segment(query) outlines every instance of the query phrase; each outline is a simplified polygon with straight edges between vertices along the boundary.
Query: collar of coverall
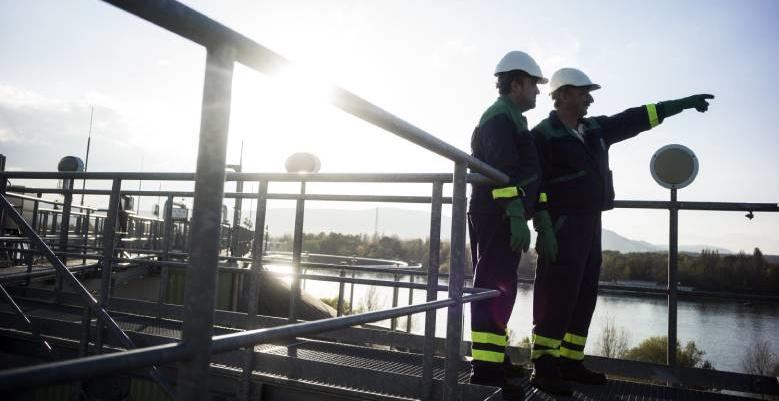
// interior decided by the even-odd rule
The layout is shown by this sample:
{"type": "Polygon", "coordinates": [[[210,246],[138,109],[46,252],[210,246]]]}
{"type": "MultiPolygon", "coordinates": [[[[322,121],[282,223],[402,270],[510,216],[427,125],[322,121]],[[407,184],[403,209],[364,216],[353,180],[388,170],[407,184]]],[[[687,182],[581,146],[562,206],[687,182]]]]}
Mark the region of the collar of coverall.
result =
{"type": "Polygon", "coordinates": [[[498,99],[503,102],[509,105],[514,113],[513,113],[515,117],[519,118],[522,123],[527,127],[527,120],[526,118],[519,109],[516,103],[507,95],[500,95],[498,99]]]}
{"type": "MultiPolygon", "coordinates": [[[[560,119],[556,110],[552,110],[549,115],[549,121],[551,125],[555,128],[559,128],[563,127],[567,128],[562,122],[560,119]]],[[[578,125],[584,124],[585,118],[579,118],[578,121],[578,125]]]]}

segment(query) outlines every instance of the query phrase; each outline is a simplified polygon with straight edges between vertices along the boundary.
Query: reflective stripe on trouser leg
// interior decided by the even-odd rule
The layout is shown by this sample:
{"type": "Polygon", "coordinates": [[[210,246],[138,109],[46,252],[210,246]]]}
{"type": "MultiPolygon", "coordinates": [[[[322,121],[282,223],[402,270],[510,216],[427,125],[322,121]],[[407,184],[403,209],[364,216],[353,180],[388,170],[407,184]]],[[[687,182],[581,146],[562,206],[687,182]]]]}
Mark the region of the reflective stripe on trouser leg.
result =
{"type": "Polygon", "coordinates": [[[555,357],[559,357],[559,349],[561,344],[561,340],[545,337],[534,333],[532,339],[532,344],[531,359],[535,360],[542,356],[547,355],[555,357]]]}
{"type": "Polygon", "coordinates": [[[577,335],[570,333],[566,333],[560,347],[560,357],[561,357],[573,360],[584,360],[584,350],[586,342],[586,337],[577,335]]]}
{"type": "MultiPolygon", "coordinates": [[[[537,269],[534,288],[533,320],[534,324],[533,333],[538,336],[553,339],[562,339],[566,332],[575,333],[587,333],[595,300],[592,296],[592,279],[597,283],[599,271],[591,268],[591,264],[595,259],[591,253],[600,253],[600,236],[595,231],[600,229],[600,213],[579,215],[570,215],[556,234],[559,248],[556,263],[540,260],[537,269]],[[585,300],[580,299],[586,292],[585,300]]],[[[581,351],[568,348],[564,351],[561,346],[558,350],[558,355],[573,355],[568,351],[581,351]]],[[[560,217],[552,211],[553,221],[560,217]]],[[[535,354],[536,358],[544,355],[540,352],[535,354]]]]}
{"type": "MultiPolygon", "coordinates": [[[[597,220],[592,224],[593,235],[590,254],[588,256],[581,282],[575,308],[566,328],[566,334],[563,339],[565,344],[562,344],[572,352],[567,352],[567,357],[580,360],[584,357],[584,353],[577,353],[572,351],[584,351],[587,335],[596,304],[597,300],[598,282],[602,261],[601,248],[601,234],[600,214],[597,220]],[[565,341],[571,343],[566,347],[565,341]]],[[[563,356],[563,352],[561,348],[561,356],[563,356]]]]}
{"type": "Polygon", "coordinates": [[[480,361],[494,363],[503,363],[505,358],[505,349],[507,341],[507,336],[504,334],[498,334],[487,332],[472,332],[472,356],[474,361],[480,361]]]}
{"type": "Polygon", "coordinates": [[[474,287],[481,288],[496,289],[503,294],[498,297],[471,303],[472,361],[474,376],[482,375],[486,377],[503,374],[502,364],[505,360],[506,328],[516,296],[517,280],[516,272],[520,256],[510,248],[510,229],[507,221],[500,215],[494,214],[470,213],[469,218],[471,241],[475,241],[476,261],[474,276],[474,287]]]}

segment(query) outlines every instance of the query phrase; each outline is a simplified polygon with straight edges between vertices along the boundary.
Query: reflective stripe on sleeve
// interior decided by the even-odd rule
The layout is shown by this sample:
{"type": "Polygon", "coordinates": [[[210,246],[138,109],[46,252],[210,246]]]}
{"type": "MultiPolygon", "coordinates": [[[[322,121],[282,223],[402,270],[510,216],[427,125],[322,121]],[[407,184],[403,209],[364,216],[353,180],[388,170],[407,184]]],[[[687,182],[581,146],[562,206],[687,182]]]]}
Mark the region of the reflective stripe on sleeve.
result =
{"type": "Polygon", "coordinates": [[[482,343],[491,344],[499,346],[506,346],[507,342],[506,336],[487,332],[478,332],[474,331],[472,334],[472,343],[482,343]]]}
{"type": "Polygon", "coordinates": [[[492,195],[493,199],[506,198],[510,198],[517,197],[519,194],[518,188],[515,186],[510,187],[498,188],[492,190],[492,195]]]}
{"type": "Polygon", "coordinates": [[[566,333],[563,339],[563,341],[576,345],[584,346],[586,343],[586,337],[575,335],[570,333],[566,333]]]}
{"type": "Polygon", "coordinates": [[[499,363],[504,363],[505,353],[501,352],[490,351],[474,349],[472,352],[473,361],[474,360],[499,363]]]}
{"type": "Polygon", "coordinates": [[[656,105],[654,104],[647,104],[645,106],[647,110],[650,126],[652,128],[653,128],[659,124],[659,121],[656,109],[656,105]]]}

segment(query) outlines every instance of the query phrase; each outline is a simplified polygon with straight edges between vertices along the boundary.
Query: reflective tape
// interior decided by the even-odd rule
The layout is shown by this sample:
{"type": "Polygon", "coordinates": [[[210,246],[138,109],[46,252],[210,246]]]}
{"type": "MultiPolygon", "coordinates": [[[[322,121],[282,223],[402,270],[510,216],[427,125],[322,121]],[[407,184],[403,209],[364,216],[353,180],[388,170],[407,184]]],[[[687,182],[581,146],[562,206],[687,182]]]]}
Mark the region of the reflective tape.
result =
{"type": "Polygon", "coordinates": [[[656,105],[654,104],[647,104],[645,106],[647,110],[650,126],[652,128],[653,128],[659,124],[659,121],[656,109],[656,105]]]}
{"type": "Polygon", "coordinates": [[[567,332],[562,340],[571,344],[583,346],[586,344],[586,337],[575,335],[567,332]]]}
{"type": "Polygon", "coordinates": [[[531,351],[531,360],[535,360],[544,355],[550,355],[556,358],[560,356],[560,351],[557,349],[546,349],[544,350],[535,350],[531,351]]]}
{"type": "Polygon", "coordinates": [[[492,190],[492,195],[493,199],[506,198],[511,198],[516,197],[520,194],[516,186],[511,186],[513,187],[508,187],[500,188],[492,190]]]}
{"type": "Polygon", "coordinates": [[[500,335],[492,333],[486,332],[478,332],[474,331],[472,334],[472,343],[482,343],[491,344],[499,346],[506,346],[507,342],[506,335],[500,335]]]}
{"type": "Polygon", "coordinates": [[[536,344],[551,348],[557,348],[561,345],[561,340],[558,340],[541,336],[533,333],[533,344],[536,344]]]}
{"type": "Polygon", "coordinates": [[[505,353],[501,352],[487,351],[483,350],[473,349],[472,354],[473,360],[500,363],[504,363],[505,353]]]}
{"type": "Polygon", "coordinates": [[[544,192],[543,192],[539,194],[539,197],[538,202],[541,203],[546,203],[547,201],[547,194],[544,192]]]}
{"type": "Polygon", "coordinates": [[[578,351],[569,349],[564,346],[561,346],[559,351],[559,355],[566,358],[574,360],[583,360],[584,358],[584,354],[582,351],[578,351]]]}

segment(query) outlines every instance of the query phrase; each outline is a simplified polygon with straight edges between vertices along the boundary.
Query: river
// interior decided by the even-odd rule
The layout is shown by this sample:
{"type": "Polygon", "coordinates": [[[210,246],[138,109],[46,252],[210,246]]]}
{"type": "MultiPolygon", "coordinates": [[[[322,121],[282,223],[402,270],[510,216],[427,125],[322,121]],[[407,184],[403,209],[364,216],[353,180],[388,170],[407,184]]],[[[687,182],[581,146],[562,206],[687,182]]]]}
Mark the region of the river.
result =
{"type": "MultiPolygon", "coordinates": [[[[678,302],[678,339],[682,346],[689,341],[694,341],[697,347],[705,352],[703,358],[710,361],[717,370],[743,372],[742,357],[755,342],[767,341],[773,353],[779,357],[779,304],[744,304],[740,302],[695,299],[691,300],[683,299],[678,302]]],[[[594,315],[585,352],[589,354],[597,354],[601,331],[610,318],[617,328],[626,332],[629,347],[635,346],[648,337],[667,335],[667,303],[666,298],[609,294],[600,294],[594,315]]],[[[516,344],[531,333],[533,286],[521,284],[518,289],[517,298],[509,324],[512,344],[516,344]]],[[[374,310],[391,307],[393,290],[389,288],[355,285],[354,290],[354,304],[356,309],[371,304],[374,310]]],[[[307,281],[304,286],[305,290],[318,297],[338,297],[338,283],[307,281]]],[[[446,309],[437,312],[437,337],[445,336],[446,309]]],[[[423,333],[424,314],[417,314],[412,319],[412,333],[423,333]]],[[[465,312],[464,338],[470,339],[470,312],[466,305],[465,312]]],[[[400,288],[398,305],[408,305],[408,290],[400,288]]],[[[414,303],[424,302],[424,291],[414,290],[414,303]]],[[[405,329],[406,318],[398,318],[398,329],[405,329]]],[[[393,280],[391,275],[373,276],[374,279],[393,280]]],[[[349,300],[350,285],[345,285],[345,300],[349,300]]],[[[389,321],[377,323],[389,328],[389,321]]],[[[446,293],[439,293],[439,299],[446,298],[446,293]]],[[[313,274],[324,273],[308,270],[313,274]]],[[[409,281],[407,276],[400,281],[409,281]]]]}

